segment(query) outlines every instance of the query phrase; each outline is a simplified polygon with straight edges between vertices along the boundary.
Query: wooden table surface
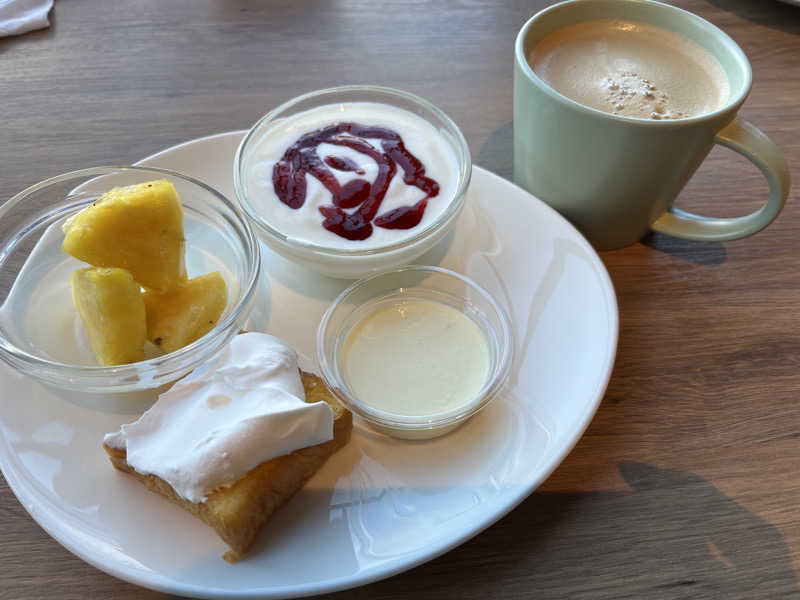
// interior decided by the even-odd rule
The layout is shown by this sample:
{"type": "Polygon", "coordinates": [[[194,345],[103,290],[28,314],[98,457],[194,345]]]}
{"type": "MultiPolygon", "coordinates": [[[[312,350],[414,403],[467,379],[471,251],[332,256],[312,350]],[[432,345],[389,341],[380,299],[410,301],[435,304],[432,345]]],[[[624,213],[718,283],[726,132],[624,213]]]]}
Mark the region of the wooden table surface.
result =
{"type": "MultiPolygon", "coordinates": [[[[800,598],[797,585],[800,557],[800,206],[796,190],[774,225],[749,239],[728,243],[693,243],[655,235],[632,247],[602,254],[618,295],[621,322],[617,362],[604,400],[583,439],[545,484],[500,522],[446,555],[393,578],[331,596],[335,598],[800,598]]],[[[462,127],[477,164],[511,178],[512,44],[519,26],[548,1],[465,0],[449,2],[346,0],[261,2],[241,0],[121,1],[57,0],[50,29],[0,41],[0,199],[45,178],[89,165],[131,162],[173,144],[214,133],[245,128],[272,107],[300,93],[337,84],[369,82],[410,90],[440,105],[462,127]]],[[[751,58],[755,85],[740,115],[761,127],[785,151],[791,167],[800,163],[800,8],[769,0],[676,0],[673,4],[689,9],[724,29],[751,58]]],[[[104,574],[76,558],[42,531],[0,478],[0,599],[165,598],[104,574]]],[[[723,217],[749,212],[761,204],[767,186],[755,167],[728,150],[716,149],[678,200],[684,208],[723,217]]]]}

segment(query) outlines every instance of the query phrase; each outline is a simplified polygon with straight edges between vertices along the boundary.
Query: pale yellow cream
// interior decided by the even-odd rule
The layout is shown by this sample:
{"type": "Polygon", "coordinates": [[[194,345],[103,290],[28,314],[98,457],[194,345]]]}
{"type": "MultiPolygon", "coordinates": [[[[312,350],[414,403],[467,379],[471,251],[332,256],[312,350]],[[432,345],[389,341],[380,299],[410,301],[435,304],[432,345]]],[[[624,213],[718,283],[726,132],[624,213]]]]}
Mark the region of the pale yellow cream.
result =
{"type": "Polygon", "coordinates": [[[489,368],[489,352],[485,337],[478,325],[461,311],[441,303],[422,299],[409,299],[379,308],[368,316],[353,329],[345,343],[343,358],[344,373],[352,392],[361,401],[379,410],[406,416],[429,416],[455,409],[474,399],[486,381],[489,368]]]}

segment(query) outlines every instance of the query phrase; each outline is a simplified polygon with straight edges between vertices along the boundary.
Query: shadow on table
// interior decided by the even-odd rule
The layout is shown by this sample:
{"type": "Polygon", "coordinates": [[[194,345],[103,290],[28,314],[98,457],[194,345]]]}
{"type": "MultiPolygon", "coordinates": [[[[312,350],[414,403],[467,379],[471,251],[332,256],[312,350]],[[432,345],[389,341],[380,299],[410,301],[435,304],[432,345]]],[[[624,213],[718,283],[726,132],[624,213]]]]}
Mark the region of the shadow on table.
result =
{"type": "Polygon", "coordinates": [[[708,0],[709,3],[721,9],[732,13],[753,23],[790,33],[800,33],[800,7],[773,0],[763,0],[754,2],[753,0],[708,0]]]}
{"type": "Polygon", "coordinates": [[[725,246],[720,242],[707,242],[687,240],[657,233],[649,233],[641,242],[651,248],[679,259],[701,265],[714,266],[724,263],[727,253],[725,246]]]}
{"type": "Polygon", "coordinates": [[[510,122],[490,134],[481,149],[477,156],[473,157],[474,164],[482,167],[510,181],[513,181],[513,123],[510,122]]]}
{"type": "Polygon", "coordinates": [[[641,463],[628,462],[618,465],[621,473],[633,492],[535,493],[504,519],[468,543],[440,558],[390,580],[324,598],[416,598],[447,598],[457,590],[460,598],[616,599],[621,598],[657,600],[678,598],[735,600],[800,599],[800,595],[787,546],[781,534],[771,524],[737,504],[704,479],[688,472],[665,470],[641,463]]]}

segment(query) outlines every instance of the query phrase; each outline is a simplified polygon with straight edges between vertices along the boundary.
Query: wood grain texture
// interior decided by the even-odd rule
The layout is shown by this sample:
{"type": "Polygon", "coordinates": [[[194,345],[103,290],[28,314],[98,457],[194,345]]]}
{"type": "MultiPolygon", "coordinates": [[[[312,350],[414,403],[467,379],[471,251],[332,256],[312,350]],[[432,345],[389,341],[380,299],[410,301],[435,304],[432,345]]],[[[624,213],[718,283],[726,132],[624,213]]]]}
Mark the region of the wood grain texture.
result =
{"type": "MultiPolygon", "coordinates": [[[[602,254],[618,295],[621,320],[618,358],[606,397],[588,431],[564,463],[538,491],[498,524],[445,556],[397,577],[329,597],[386,599],[405,598],[800,598],[796,575],[800,567],[800,403],[800,206],[794,190],[782,215],[769,229],[748,239],[724,244],[693,243],[655,235],[629,248],[602,254]]],[[[190,0],[109,2],[58,0],[50,29],[0,41],[0,200],[57,173],[92,165],[130,162],[171,145],[200,136],[247,127],[268,109],[302,92],[338,84],[368,82],[396,86],[427,97],[451,115],[463,129],[477,163],[505,176],[511,176],[512,46],[517,30],[531,13],[552,2],[472,0],[431,2],[190,0]]],[[[671,3],[699,14],[725,30],[744,50],[753,65],[754,87],[740,115],[761,127],[786,153],[795,181],[800,180],[800,9],[771,0],[677,0],[671,3]]],[[[72,556],[36,526],[0,479],[0,599],[166,598],[113,579],[72,556]]],[[[767,187],[758,171],[731,151],[715,149],[678,200],[683,208],[720,216],[745,214],[759,205],[767,187]]]]}

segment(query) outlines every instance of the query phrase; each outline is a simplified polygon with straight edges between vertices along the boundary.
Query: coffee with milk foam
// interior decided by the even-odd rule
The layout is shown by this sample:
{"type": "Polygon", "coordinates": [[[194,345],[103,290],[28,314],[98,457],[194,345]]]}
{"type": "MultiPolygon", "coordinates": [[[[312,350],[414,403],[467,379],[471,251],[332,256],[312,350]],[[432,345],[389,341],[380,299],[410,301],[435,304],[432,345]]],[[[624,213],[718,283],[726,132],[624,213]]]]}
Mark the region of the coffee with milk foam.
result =
{"type": "Polygon", "coordinates": [[[694,42],[664,29],[642,23],[614,20],[595,20],[570,25],[548,34],[531,51],[528,60],[535,74],[560,93],[583,105],[615,115],[652,120],[688,118],[713,112],[726,104],[730,95],[730,84],[723,68],[715,57],[694,42]]]}

